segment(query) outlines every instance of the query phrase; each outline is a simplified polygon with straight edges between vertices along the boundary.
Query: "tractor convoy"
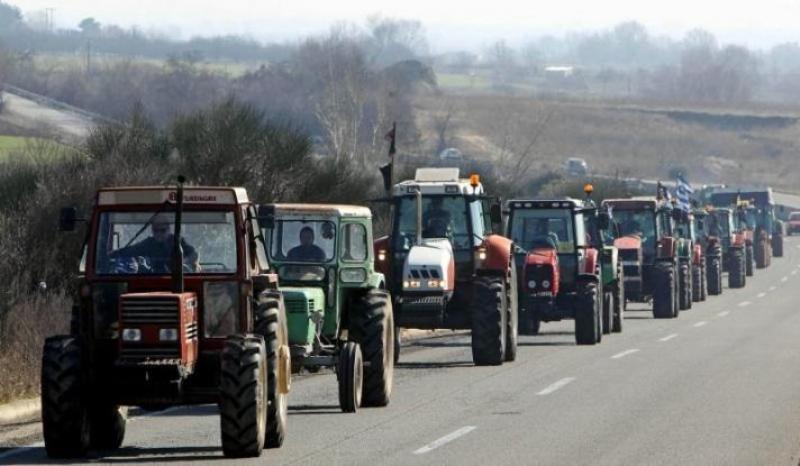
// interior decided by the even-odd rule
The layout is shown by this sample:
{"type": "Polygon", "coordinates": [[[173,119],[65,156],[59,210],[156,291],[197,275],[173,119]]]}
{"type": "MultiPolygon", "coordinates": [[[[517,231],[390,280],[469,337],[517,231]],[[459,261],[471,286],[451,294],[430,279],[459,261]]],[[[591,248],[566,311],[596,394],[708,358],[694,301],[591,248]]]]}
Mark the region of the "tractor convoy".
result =
{"type": "MultiPolygon", "coordinates": [[[[58,228],[67,233],[86,223],[69,335],[52,336],[44,342],[41,375],[42,419],[46,452],[52,458],[84,457],[90,449],[110,451],[124,443],[128,405],[154,411],[177,405],[212,404],[219,407],[221,447],[226,457],[256,457],[265,449],[280,448],[289,433],[287,411],[293,373],[335,372],[340,409],[347,413],[390,404],[402,329],[444,329],[469,331],[474,366],[495,366],[516,360],[519,335],[538,335],[543,323],[572,319],[576,345],[596,345],[607,335],[622,332],[627,303],[650,304],[654,318],[673,318],[709,296],[722,294],[724,273],[728,288],[743,288],[748,277],[782,255],[784,225],[776,218],[770,189],[712,189],[705,205],[677,204],[660,190],[656,196],[592,201],[592,185],[584,186],[585,198],[513,199],[505,202],[487,193],[478,175],[462,178],[457,168],[420,168],[412,179],[392,184],[380,205],[388,207],[387,235],[374,239],[372,210],[363,206],[324,204],[257,204],[243,188],[185,186],[182,177],[172,186],[102,188],[97,191],[90,213],[82,217],[74,207],[62,208],[58,228]]],[[[800,232],[792,216],[786,234],[800,232]]]]}

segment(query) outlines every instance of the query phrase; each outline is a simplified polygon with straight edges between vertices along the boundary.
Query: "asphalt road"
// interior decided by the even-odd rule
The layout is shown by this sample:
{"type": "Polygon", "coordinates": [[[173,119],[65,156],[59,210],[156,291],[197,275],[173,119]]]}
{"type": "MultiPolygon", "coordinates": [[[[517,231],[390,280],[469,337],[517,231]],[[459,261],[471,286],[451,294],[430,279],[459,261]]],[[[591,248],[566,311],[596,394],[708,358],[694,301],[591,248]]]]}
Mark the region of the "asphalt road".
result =
{"type": "MultiPolygon", "coordinates": [[[[787,238],[786,257],[774,260],[770,269],[757,271],[744,290],[729,290],[681,314],[677,320],[654,320],[642,306],[626,314],[624,333],[604,338],[598,347],[575,347],[571,322],[543,324],[543,335],[522,338],[517,362],[498,367],[472,367],[468,337],[462,334],[420,340],[405,349],[395,375],[395,390],[389,408],[363,410],[356,414],[340,414],[337,404],[335,377],[329,373],[295,379],[291,398],[289,435],[282,449],[266,451],[259,460],[224,460],[220,449],[219,421],[214,407],[181,408],[132,419],[122,450],[89,458],[89,462],[172,464],[191,462],[238,464],[412,464],[694,464],[797,465],[800,454],[800,308],[800,239],[787,238]]],[[[40,444],[0,453],[0,463],[25,464],[48,462],[40,444]]]]}
{"type": "Polygon", "coordinates": [[[77,113],[50,107],[29,99],[5,91],[3,95],[5,102],[5,107],[0,115],[0,119],[4,119],[16,125],[35,130],[43,129],[50,129],[69,141],[79,142],[86,138],[94,124],[90,119],[77,113]]]}

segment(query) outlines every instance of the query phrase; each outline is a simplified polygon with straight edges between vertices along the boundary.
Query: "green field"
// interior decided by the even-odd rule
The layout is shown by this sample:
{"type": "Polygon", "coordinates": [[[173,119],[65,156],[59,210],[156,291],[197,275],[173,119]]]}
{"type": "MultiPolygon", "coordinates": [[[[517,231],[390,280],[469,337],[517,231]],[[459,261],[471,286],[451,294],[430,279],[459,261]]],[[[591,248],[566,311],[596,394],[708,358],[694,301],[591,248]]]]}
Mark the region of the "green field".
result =
{"type": "Polygon", "coordinates": [[[0,162],[10,161],[13,158],[17,159],[32,160],[38,158],[37,156],[48,158],[61,155],[77,154],[79,152],[74,148],[61,144],[55,141],[43,138],[0,135],[0,162]]]}

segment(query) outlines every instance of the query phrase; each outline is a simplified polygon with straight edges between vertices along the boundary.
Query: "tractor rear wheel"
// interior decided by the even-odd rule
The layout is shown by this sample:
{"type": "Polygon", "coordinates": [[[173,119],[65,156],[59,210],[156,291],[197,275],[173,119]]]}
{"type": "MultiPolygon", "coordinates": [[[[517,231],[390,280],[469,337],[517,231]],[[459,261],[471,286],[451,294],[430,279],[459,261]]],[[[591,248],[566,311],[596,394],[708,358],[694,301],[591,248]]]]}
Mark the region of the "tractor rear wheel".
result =
{"type": "Polygon", "coordinates": [[[730,288],[743,288],[746,283],[746,252],[740,248],[731,251],[729,263],[729,272],[728,280],[730,288]]]}
{"type": "Polygon", "coordinates": [[[395,365],[397,365],[399,361],[401,344],[401,328],[395,325],[394,330],[394,356],[393,360],[395,365]]]}
{"type": "Polygon", "coordinates": [[[89,448],[90,434],[89,412],[86,406],[84,380],[81,367],[81,348],[77,340],[70,336],[54,336],[46,339],[43,351],[41,373],[41,411],[45,448],[48,456],[52,458],[68,458],[84,456],[89,448]]]}
{"type": "Polygon", "coordinates": [[[108,403],[100,403],[89,408],[90,432],[90,447],[102,450],[114,450],[119,448],[123,441],[126,429],[127,417],[127,412],[121,411],[120,407],[116,405],[108,403]]]}
{"type": "MultiPolygon", "coordinates": [[[[279,355],[282,346],[288,346],[288,338],[287,317],[280,292],[264,292],[257,297],[254,319],[254,333],[263,337],[267,354],[268,374],[268,388],[267,427],[265,441],[265,448],[277,448],[282,445],[287,431],[288,403],[288,393],[284,393],[279,384],[281,363],[279,355]]],[[[289,370],[285,377],[290,377],[289,370]]]]}
{"type": "Polygon", "coordinates": [[[504,280],[499,277],[487,277],[483,276],[475,278],[474,289],[474,297],[472,313],[472,352],[474,364],[479,366],[486,365],[501,365],[505,357],[507,308],[504,280]]]}
{"type": "Polygon", "coordinates": [[[701,302],[706,300],[708,296],[707,269],[707,261],[705,256],[702,256],[701,260],[700,269],[700,300],[701,302]]]}
{"type": "Polygon", "coordinates": [[[602,307],[600,292],[597,283],[587,282],[579,286],[579,295],[576,303],[577,307],[575,311],[575,332],[576,344],[581,345],[593,345],[599,342],[602,337],[601,321],[602,307]]]}
{"type": "Polygon", "coordinates": [[[359,344],[353,341],[346,341],[340,351],[337,366],[337,372],[339,399],[341,410],[347,413],[355,413],[361,405],[361,399],[363,387],[363,362],[361,350],[359,344]]]}
{"type": "Polygon", "coordinates": [[[515,360],[517,355],[518,335],[518,299],[516,263],[512,260],[509,269],[509,273],[507,277],[505,285],[506,297],[505,301],[506,305],[506,343],[504,357],[504,361],[511,362],[515,360]]]}
{"type": "Polygon", "coordinates": [[[768,242],[764,239],[759,239],[757,243],[754,247],[755,255],[755,262],[756,268],[761,269],[765,268],[769,265],[769,261],[770,255],[768,242]]]}
{"type": "Polygon", "coordinates": [[[745,276],[749,277],[754,275],[755,261],[754,247],[752,244],[746,246],[745,257],[745,276]]]}
{"type": "Polygon", "coordinates": [[[219,405],[223,454],[228,457],[256,457],[260,455],[264,446],[266,433],[268,396],[267,392],[268,378],[268,367],[266,347],[262,337],[254,335],[235,335],[228,337],[222,350],[220,376],[220,400],[219,405]]]}
{"type": "Polygon", "coordinates": [[[713,295],[718,295],[722,293],[722,282],[721,259],[717,256],[713,256],[707,263],[707,279],[708,287],[707,285],[708,294],[713,295]]]}
{"type": "Polygon", "coordinates": [[[362,406],[385,406],[389,404],[393,383],[393,375],[395,356],[395,334],[391,298],[387,292],[379,290],[370,290],[360,299],[350,317],[349,338],[360,345],[363,358],[366,364],[363,370],[363,381],[362,406]]]}
{"type": "Polygon", "coordinates": [[[676,285],[675,274],[675,267],[671,264],[657,264],[654,270],[655,275],[653,297],[653,314],[656,319],[676,317],[675,308],[676,285]]]}
{"type": "Polygon", "coordinates": [[[778,233],[774,233],[772,237],[772,245],[773,257],[783,257],[784,251],[784,244],[783,235],[778,233]]]}
{"type": "Polygon", "coordinates": [[[626,306],[626,301],[623,276],[621,273],[614,285],[614,291],[615,295],[614,300],[614,310],[612,332],[617,333],[621,333],[623,328],[624,315],[626,306]]]}
{"type": "Polygon", "coordinates": [[[606,335],[612,333],[614,310],[614,301],[613,290],[608,290],[603,292],[602,330],[602,333],[606,335]]]}
{"type": "Polygon", "coordinates": [[[691,300],[694,302],[700,302],[702,297],[702,272],[700,264],[692,264],[692,293],[691,300]]]}
{"type": "Polygon", "coordinates": [[[679,310],[687,310],[692,308],[692,280],[690,267],[692,266],[688,263],[681,263],[679,267],[679,310]]]}

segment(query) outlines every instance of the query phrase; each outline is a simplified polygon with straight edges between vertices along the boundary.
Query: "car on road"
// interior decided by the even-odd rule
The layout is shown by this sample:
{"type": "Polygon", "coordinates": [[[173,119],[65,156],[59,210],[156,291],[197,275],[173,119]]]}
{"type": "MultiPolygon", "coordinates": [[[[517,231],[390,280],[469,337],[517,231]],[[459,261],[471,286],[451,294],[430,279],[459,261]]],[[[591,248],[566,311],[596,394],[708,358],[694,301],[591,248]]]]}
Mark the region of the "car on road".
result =
{"type": "Polygon", "coordinates": [[[580,176],[588,174],[588,164],[583,158],[572,157],[567,159],[564,163],[564,169],[567,174],[571,176],[580,176]]]}
{"type": "Polygon", "coordinates": [[[463,159],[463,155],[461,151],[457,148],[449,147],[451,148],[446,148],[442,150],[439,154],[439,160],[446,162],[461,162],[463,159]]]}

